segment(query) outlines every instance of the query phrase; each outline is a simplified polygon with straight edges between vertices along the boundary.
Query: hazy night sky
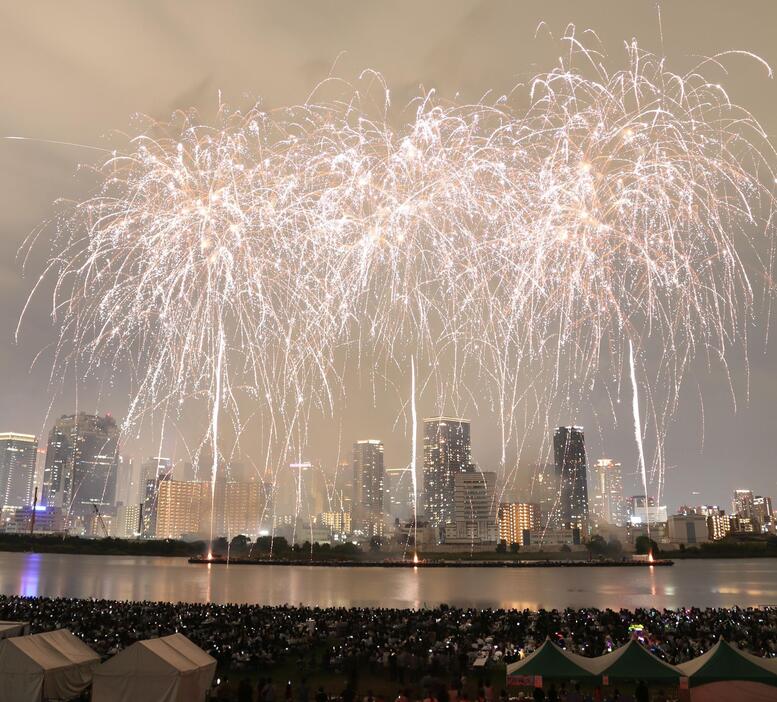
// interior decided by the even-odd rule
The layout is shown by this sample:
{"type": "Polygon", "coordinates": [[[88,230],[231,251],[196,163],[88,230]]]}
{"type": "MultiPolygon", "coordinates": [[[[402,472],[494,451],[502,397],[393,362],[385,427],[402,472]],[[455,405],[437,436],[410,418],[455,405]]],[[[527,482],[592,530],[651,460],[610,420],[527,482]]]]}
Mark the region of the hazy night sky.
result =
{"type": "MultiPolygon", "coordinates": [[[[350,81],[365,67],[381,71],[391,87],[394,105],[401,105],[421,87],[437,89],[442,96],[474,101],[490,90],[500,93],[555,63],[559,45],[535,35],[540,20],[558,37],[569,22],[596,31],[614,61],[622,56],[623,41],[636,37],[643,48],[668,55],[671,69],[681,73],[698,63],[698,58],[731,49],[749,49],[777,67],[777,4],[770,0],[735,3],[730,0],[662,3],[663,50],[655,2],[444,2],[338,3],[236,2],[0,2],[0,135],[110,147],[112,130],[130,130],[132,114],[145,113],[164,120],[174,109],[194,106],[209,115],[217,104],[220,90],[224,101],[243,107],[259,97],[267,109],[301,102],[330,71],[350,81]]],[[[0,261],[1,336],[0,347],[0,431],[42,432],[58,414],[75,411],[77,398],[72,385],[66,385],[51,408],[47,356],[30,372],[33,357],[56,340],[49,318],[50,298],[35,298],[17,346],[12,334],[46,248],[40,249],[23,278],[15,253],[26,236],[53,213],[57,197],[80,197],[89,192],[76,167],[98,156],[97,152],[44,142],[0,140],[0,228],[5,254],[0,261]]],[[[730,490],[744,486],[777,497],[774,400],[777,389],[777,351],[774,340],[765,348],[761,329],[754,328],[751,337],[749,402],[742,362],[732,370],[738,398],[735,413],[726,377],[720,373],[690,375],[668,442],[667,501],[671,507],[685,502],[730,504],[730,490]],[[704,446],[701,442],[700,390],[704,400],[704,446]]],[[[343,416],[311,427],[310,459],[332,460],[339,432],[346,456],[355,438],[384,439],[388,466],[406,464],[410,443],[401,425],[393,428],[398,405],[366,392],[351,398],[343,416]]],[[[773,136],[777,130],[777,84],[757,62],[734,56],[726,60],[729,75],[716,75],[735,101],[749,109],[773,136]]],[[[559,417],[559,422],[586,425],[590,460],[605,454],[621,460],[631,474],[637,458],[628,414],[613,428],[605,417],[597,431],[591,414],[583,408],[578,416],[559,417]]],[[[481,469],[495,468],[500,452],[493,417],[473,417],[473,451],[481,469]]],[[[127,399],[120,388],[97,403],[94,386],[79,388],[78,407],[121,415],[127,399]]],[[[150,443],[128,441],[123,452],[138,458],[155,451],[150,443]]]]}

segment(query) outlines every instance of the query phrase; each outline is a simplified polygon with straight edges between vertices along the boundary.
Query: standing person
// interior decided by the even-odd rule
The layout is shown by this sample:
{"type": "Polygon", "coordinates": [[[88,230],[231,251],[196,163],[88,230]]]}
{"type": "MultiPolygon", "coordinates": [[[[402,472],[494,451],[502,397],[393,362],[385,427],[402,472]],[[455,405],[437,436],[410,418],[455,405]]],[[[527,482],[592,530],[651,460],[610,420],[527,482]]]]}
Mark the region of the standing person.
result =
{"type": "Polygon", "coordinates": [[[575,683],[573,690],[569,692],[566,698],[566,702],[584,702],[581,692],[579,683],[575,683]]]}
{"type": "Polygon", "coordinates": [[[262,689],[262,702],[275,702],[275,690],[272,681],[270,677],[266,678],[265,683],[262,689]]]}
{"type": "Polygon", "coordinates": [[[637,684],[635,691],[635,698],[636,702],[649,702],[649,692],[648,688],[646,684],[643,680],[639,680],[637,684]]]}
{"type": "Polygon", "coordinates": [[[293,690],[291,680],[288,680],[285,690],[284,697],[284,702],[293,702],[293,690]]]}
{"type": "Polygon", "coordinates": [[[494,689],[489,679],[488,681],[487,679],[484,689],[485,702],[494,702],[494,689]]]}
{"type": "Polygon", "coordinates": [[[544,692],[543,688],[538,686],[534,688],[533,694],[533,698],[534,702],[545,702],[546,698],[545,692],[544,692]]]}
{"type": "Polygon", "coordinates": [[[547,702],[559,702],[559,697],[558,692],[555,686],[555,683],[551,683],[547,696],[547,702]]]}

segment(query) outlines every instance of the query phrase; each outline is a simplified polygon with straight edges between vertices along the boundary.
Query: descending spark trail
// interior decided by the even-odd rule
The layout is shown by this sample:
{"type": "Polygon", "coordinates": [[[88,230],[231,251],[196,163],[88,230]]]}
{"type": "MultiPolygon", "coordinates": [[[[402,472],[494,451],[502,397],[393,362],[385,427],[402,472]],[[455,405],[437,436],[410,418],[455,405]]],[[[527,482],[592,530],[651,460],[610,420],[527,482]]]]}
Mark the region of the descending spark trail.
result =
{"type": "MultiPolygon", "coordinates": [[[[215,514],[216,479],[218,474],[219,452],[218,439],[219,435],[218,426],[220,409],[222,401],[222,381],[224,348],[225,346],[223,329],[218,328],[218,347],[215,371],[215,390],[212,406],[211,429],[212,462],[211,481],[211,515],[215,514]]],[[[210,528],[210,538],[209,543],[213,543],[213,519],[211,519],[210,528]]],[[[209,550],[208,558],[210,559],[212,555],[209,550]]]]}
{"type": "Polygon", "coordinates": [[[170,123],[153,122],[97,168],[99,191],[65,211],[57,221],[53,255],[36,288],[53,280],[53,319],[60,329],[56,368],[84,361],[88,376],[131,372],[132,393],[126,428],[169,406],[179,413],[189,401],[206,399],[210,418],[211,482],[219,469],[221,433],[240,434],[240,403],[258,406],[271,476],[302,450],[311,408],[331,413],[343,403],[345,368],[395,370],[410,355],[413,435],[412,478],[416,497],[416,389],[434,387],[439,408],[473,397],[494,409],[503,435],[502,468],[506,470],[508,441],[519,447],[523,429],[548,427],[552,412],[569,412],[596,389],[617,397],[624,372],[631,378],[642,481],[662,476],[664,435],[688,369],[698,357],[725,368],[733,348],[747,349],[748,327],[756,317],[756,293],[770,299],[774,245],[774,150],[758,121],[701,72],[719,65],[715,59],[682,76],[667,69],[665,59],[626,43],[625,64],[612,71],[604,54],[581,46],[572,27],[563,40],[569,46],[568,59],[496,101],[461,105],[438,102],[432,92],[418,95],[408,124],[392,125],[387,85],[371,71],[359,78],[383,99],[359,85],[336,98],[268,113],[257,107],[241,113],[222,108],[214,125],[205,124],[192,112],[176,114],[170,123]],[[642,423],[638,414],[636,354],[644,353],[648,407],[642,423]],[[648,432],[656,449],[648,466],[641,438],[648,432]],[[645,352],[649,344],[665,350],[658,358],[645,352]]]}
{"type": "MultiPolygon", "coordinates": [[[[629,339],[629,373],[632,390],[632,409],[634,433],[636,443],[638,450],[638,466],[639,470],[645,497],[645,507],[649,508],[649,497],[648,483],[643,444],[642,424],[640,416],[638,384],[635,367],[633,343],[629,339]]],[[[648,508],[647,510],[647,531],[648,539],[650,536],[650,516],[648,508]]]]}
{"type": "Polygon", "coordinates": [[[412,432],[411,447],[411,460],[410,464],[413,496],[412,494],[413,506],[413,532],[414,552],[417,552],[417,524],[418,518],[417,499],[418,493],[417,470],[417,433],[418,429],[417,422],[416,372],[415,365],[415,357],[411,355],[411,428],[412,432]]]}

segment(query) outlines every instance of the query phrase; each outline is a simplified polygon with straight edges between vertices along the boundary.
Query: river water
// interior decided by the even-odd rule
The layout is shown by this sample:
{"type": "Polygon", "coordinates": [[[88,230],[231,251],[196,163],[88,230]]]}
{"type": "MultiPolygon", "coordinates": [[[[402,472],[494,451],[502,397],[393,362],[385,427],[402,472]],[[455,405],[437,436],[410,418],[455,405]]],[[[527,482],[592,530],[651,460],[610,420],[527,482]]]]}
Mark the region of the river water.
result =
{"type": "Polygon", "coordinates": [[[204,602],[344,606],[423,607],[445,603],[455,606],[529,608],[597,607],[626,608],[653,606],[658,608],[777,605],[777,559],[703,560],[677,561],[673,567],[635,568],[532,568],[522,569],[434,568],[428,569],[226,565],[191,565],[185,559],[13,553],[0,553],[0,590],[2,594],[106,598],[111,599],[204,602]]]}

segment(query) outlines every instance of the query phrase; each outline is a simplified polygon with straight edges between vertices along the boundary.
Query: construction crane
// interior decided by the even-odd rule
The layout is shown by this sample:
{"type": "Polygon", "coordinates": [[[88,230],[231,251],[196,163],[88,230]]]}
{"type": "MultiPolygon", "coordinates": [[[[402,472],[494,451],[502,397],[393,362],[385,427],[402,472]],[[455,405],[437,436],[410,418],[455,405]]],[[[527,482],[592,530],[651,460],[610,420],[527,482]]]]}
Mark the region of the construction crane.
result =
{"type": "Polygon", "coordinates": [[[36,512],[37,512],[38,498],[38,487],[35,485],[34,494],[33,509],[32,509],[30,525],[30,534],[32,535],[34,532],[36,512]]]}
{"type": "Polygon", "coordinates": [[[109,538],[109,534],[107,529],[104,523],[103,518],[98,507],[96,503],[92,503],[92,506],[98,519],[104,533],[105,538],[109,538]]]}

